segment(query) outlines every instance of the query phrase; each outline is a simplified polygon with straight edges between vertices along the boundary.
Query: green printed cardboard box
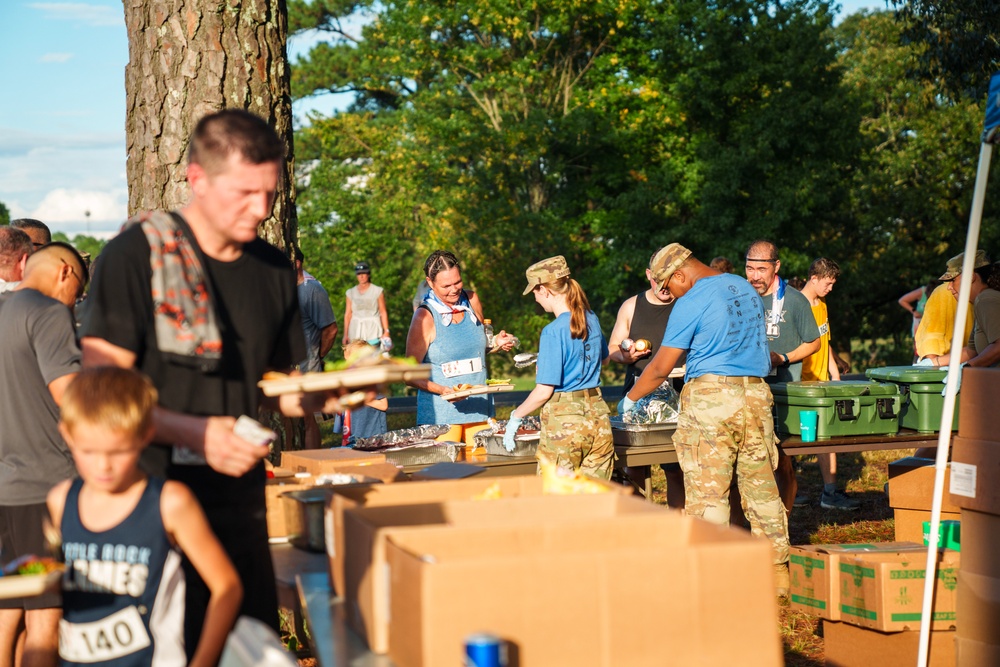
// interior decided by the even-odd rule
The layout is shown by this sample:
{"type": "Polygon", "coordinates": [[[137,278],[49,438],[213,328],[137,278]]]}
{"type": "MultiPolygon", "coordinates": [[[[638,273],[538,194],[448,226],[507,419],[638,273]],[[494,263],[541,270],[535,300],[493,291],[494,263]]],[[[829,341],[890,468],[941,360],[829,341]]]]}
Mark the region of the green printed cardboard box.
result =
{"type": "MultiPolygon", "coordinates": [[[[926,551],[896,553],[865,553],[842,556],[838,568],[838,579],[840,614],[842,621],[882,631],[916,630],[920,628],[925,576],[926,551]]],[[[956,627],[956,593],[960,556],[959,552],[943,549],[938,554],[937,578],[931,628],[936,631],[956,627]]]]}
{"type": "Polygon", "coordinates": [[[838,574],[840,562],[844,556],[855,556],[860,554],[879,553],[899,554],[907,552],[926,553],[925,548],[917,542],[888,542],[890,543],[805,545],[790,547],[790,606],[794,608],[831,621],[841,621],[839,579],[838,574]]]}

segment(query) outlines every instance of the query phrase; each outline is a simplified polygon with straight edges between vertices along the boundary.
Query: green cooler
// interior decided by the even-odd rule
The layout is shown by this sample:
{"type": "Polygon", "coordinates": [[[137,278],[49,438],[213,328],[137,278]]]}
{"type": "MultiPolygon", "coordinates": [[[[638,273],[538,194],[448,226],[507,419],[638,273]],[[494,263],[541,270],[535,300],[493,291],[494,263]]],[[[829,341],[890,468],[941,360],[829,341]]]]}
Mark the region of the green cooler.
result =
{"type": "Polygon", "coordinates": [[[896,385],[867,381],[838,381],[824,382],[809,381],[803,382],[778,383],[771,385],[776,411],[775,428],[778,433],[800,435],[799,413],[803,410],[816,410],[818,414],[817,439],[825,439],[833,437],[878,434],[894,434],[898,431],[901,400],[896,385]]]}
{"type": "MultiPolygon", "coordinates": [[[[901,427],[917,430],[922,433],[930,433],[937,432],[940,426],[944,402],[943,392],[948,368],[907,366],[892,366],[867,369],[866,376],[871,379],[897,385],[902,399],[900,418],[901,427]]],[[[958,430],[959,402],[956,400],[952,430],[958,430]]]]}

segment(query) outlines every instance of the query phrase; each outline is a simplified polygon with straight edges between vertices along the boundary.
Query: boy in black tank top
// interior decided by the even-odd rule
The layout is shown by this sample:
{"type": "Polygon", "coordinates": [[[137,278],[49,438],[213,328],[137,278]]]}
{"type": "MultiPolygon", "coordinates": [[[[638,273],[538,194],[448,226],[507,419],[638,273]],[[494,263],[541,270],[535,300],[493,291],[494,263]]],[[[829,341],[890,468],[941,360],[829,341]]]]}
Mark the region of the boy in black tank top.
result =
{"type": "Polygon", "coordinates": [[[80,479],[61,481],[48,495],[48,507],[54,523],[60,527],[66,569],[63,579],[63,619],[60,624],[59,650],[61,665],[97,663],[119,667],[171,665],[209,667],[217,663],[239,609],[243,591],[235,569],[210,528],[202,510],[189,488],[178,482],[148,477],[138,466],[140,455],[153,437],[152,415],[158,395],[150,380],[135,370],[116,367],[94,367],[79,372],[62,397],[60,430],[74,458],[80,479]],[[184,643],[184,574],[179,562],[182,550],[212,591],[200,640],[188,663],[184,643]]]}

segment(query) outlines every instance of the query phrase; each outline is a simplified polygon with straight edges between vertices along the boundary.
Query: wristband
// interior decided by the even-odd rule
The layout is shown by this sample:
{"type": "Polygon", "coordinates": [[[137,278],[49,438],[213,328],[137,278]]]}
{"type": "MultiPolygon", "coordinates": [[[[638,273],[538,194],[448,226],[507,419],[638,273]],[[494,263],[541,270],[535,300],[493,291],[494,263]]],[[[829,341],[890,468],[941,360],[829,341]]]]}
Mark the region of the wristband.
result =
{"type": "Polygon", "coordinates": [[[787,354],[783,354],[781,355],[784,361],[784,365],[786,365],[786,366],[790,364],[789,358],[787,354]]]}

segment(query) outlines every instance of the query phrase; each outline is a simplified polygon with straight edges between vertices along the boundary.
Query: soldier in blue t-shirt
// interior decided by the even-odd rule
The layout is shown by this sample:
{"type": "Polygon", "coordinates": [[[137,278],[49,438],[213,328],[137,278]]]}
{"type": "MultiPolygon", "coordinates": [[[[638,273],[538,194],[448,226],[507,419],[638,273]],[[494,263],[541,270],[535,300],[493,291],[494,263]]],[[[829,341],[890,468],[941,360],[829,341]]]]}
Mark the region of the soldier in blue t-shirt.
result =
{"type": "Polygon", "coordinates": [[[735,472],[753,534],[769,539],[773,548],[778,595],[787,595],[789,584],[788,566],[789,550],[787,519],[774,478],[777,453],[771,408],[773,400],[768,386],[763,379],[771,370],[761,298],[747,281],[730,274],[723,274],[692,257],[691,251],[674,242],[658,252],[651,265],[657,289],[667,292],[677,299],[660,349],[619,405],[619,414],[630,408],[634,402],[659,387],[673,369],[682,353],[687,350],[686,375],[681,397],[678,425],[672,440],[685,477],[686,513],[723,526],[730,521],[730,484],[735,472]]]}
{"type": "Polygon", "coordinates": [[[510,415],[504,438],[505,448],[513,452],[515,435],[523,417],[540,408],[541,432],[537,455],[540,464],[547,463],[572,472],[580,471],[594,477],[610,479],[615,456],[608,409],[599,388],[601,367],[609,358],[608,348],[596,316],[591,310],[586,296],[579,284],[573,279],[563,256],[556,256],[534,264],[526,270],[528,284],[523,294],[533,293],[537,303],[557,318],[542,330],[539,346],[535,387],[529,395],[510,415]]]}

